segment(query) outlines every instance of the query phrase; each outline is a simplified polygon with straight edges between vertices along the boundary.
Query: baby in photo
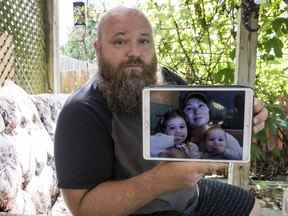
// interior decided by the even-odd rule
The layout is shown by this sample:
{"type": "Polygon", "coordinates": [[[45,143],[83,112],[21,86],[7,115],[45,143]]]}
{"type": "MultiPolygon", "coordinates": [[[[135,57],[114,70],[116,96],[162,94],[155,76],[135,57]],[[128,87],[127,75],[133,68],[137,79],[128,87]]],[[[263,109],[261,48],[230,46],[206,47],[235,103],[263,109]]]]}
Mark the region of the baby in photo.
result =
{"type": "Polygon", "coordinates": [[[238,156],[237,152],[231,154],[226,154],[227,144],[228,141],[227,136],[227,132],[226,132],[219,126],[211,126],[206,132],[204,136],[204,152],[202,157],[206,159],[220,159],[237,160],[242,159],[238,156]]]}

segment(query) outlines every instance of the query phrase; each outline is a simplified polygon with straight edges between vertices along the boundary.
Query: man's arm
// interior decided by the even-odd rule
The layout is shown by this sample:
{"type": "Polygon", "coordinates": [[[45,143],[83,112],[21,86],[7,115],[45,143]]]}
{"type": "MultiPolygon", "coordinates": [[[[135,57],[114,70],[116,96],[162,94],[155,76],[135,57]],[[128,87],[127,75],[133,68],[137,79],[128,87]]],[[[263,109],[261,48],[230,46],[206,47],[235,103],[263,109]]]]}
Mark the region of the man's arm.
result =
{"type": "Polygon", "coordinates": [[[150,170],[140,175],[121,181],[107,181],[98,185],[90,191],[86,190],[64,189],[62,191],[64,199],[74,216],[109,216],[128,215],[134,213],[135,211],[159,196],[162,193],[181,189],[194,186],[203,176],[199,173],[211,172],[221,168],[225,165],[209,165],[201,163],[177,162],[178,163],[169,162],[167,163],[162,163],[150,170]]]}
{"type": "Polygon", "coordinates": [[[150,171],[146,173],[136,177],[125,180],[119,181],[109,181],[102,183],[98,185],[90,191],[84,190],[64,189],[62,190],[63,196],[67,205],[73,214],[79,216],[90,216],[126,215],[130,214],[136,211],[136,210],[155,198],[160,194],[161,187],[155,187],[155,182],[153,183],[152,175],[150,171]]]}

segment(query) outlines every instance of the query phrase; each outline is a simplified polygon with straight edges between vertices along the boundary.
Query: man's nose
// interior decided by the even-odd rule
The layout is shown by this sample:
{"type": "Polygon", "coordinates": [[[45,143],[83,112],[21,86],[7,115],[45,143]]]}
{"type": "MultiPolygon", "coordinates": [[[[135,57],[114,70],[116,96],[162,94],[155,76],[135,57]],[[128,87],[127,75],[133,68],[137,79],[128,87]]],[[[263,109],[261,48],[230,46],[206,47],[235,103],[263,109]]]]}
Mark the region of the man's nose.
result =
{"type": "Polygon", "coordinates": [[[131,43],[128,48],[128,49],[127,53],[128,57],[139,57],[141,55],[141,51],[138,45],[134,43],[131,43]]]}

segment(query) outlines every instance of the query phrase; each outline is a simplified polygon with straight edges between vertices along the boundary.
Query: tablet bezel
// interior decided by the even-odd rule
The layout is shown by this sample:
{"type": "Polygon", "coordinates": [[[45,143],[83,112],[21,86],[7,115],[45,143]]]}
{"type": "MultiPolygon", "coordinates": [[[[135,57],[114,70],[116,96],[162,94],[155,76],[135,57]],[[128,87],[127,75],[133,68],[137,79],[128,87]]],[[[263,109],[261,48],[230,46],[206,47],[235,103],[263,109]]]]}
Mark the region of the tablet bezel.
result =
{"type": "Polygon", "coordinates": [[[143,104],[142,102],[143,136],[143,155],[144,159],[148,160],[171,161],[194,161],[211,162],[240,163],[246,163],[250,162],[251,152],[252,130],[253,109],[254,97],[254,93],[251,87],[235,86],[204,86],[206,87],[200,86],[187,87],[177,86],[172,87],[164,86],[159,87],[147,87],[143,89],[142,96],[143,104]],[[203,159],[177,158],[151,157],[150,152],[150,138],[151,134],[150,121],[150,95],[151,91],[244,91],[245,93],[244,121],[243,128],[243,151],[242,160],[203,159]]]}

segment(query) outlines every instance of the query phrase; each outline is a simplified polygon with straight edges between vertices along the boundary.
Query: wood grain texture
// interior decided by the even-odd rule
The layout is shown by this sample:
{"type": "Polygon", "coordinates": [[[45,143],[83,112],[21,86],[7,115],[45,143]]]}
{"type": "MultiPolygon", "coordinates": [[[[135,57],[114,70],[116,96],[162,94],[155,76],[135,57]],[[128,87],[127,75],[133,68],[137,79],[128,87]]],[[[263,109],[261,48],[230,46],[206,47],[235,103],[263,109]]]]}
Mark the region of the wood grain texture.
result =
{"type": "Polygon", "coordinates": [[[0,31],[0,85],[2,86],[5,80],[8,79],[13,79],[15,72],[15,61],[14,52],[13,39],[12,35],[7,34],[6,32],[2,33],[0,31]]]}

